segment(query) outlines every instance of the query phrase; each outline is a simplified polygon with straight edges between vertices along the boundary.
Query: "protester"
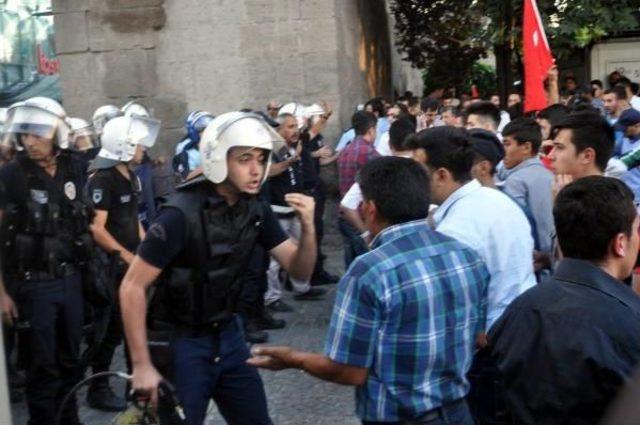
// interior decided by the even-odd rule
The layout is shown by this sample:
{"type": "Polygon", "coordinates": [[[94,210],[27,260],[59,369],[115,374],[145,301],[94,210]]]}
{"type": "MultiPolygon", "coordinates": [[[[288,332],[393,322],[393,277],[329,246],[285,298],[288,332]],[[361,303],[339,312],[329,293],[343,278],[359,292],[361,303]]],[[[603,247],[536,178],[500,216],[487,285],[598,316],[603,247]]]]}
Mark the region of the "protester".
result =
{"type": "Polygon", "coordinates": [[[552,196],[553,174],[545,169],[538,157],[538,152],[541,142],[541,132],[540,127],[534,119],[526,118],[519,118],[509,123],[503,131],[503,140],[505,151],[504,166],[507,172],[506,178],[502,183],[502,190],[532,214],[537,234],[534,240],[536,244],[536,250],[548,255],[552,252],[555,232],[552,215],[552,196]]]}
{"type": "Polygon", "coordinates": [[[623,111],[630,108],[627,97],[627,94],[625,88],[621,86],[616,86],[605,91],[603,97],[604,105],[604,109],[608,121],[610,125],[615,125],[623,111]]]}
{"type": "Polygon", "coordinates": [[[426,97],[421,101],[420,106],[421,113],[418,117],[417,124],[417,131],[419,131],[439,125],[441,125],[439,117],[439,111],[440,105],[437,99],[429,97],[426,97]]]}
{"type": "MultiPolygon", "coordinates": [[[[416,128],[413,120],[407,117],[403,117],[398,120],[393,122],[389,131],[389,138],[391,154],[395,156],[406,157],[412,157],[413,153],[410,147],[411,143],[409,139],[415,132],[416,128]]],[[[343,197],[340,203],[340,211],[345,220],[362,234],[366,234],[367,229],[358,210],[363,200],[362,193],[359,183],[355,182],[343,197]]]]}
{"type": "Polygon", "coordinates": [[[569,115],[555,125],[552,131],[553,143],[553,148],[548,155],[555,175],[554,186],[554,192],[557,193],[563,187],[569,183],[584,177],[596,175],[603,175],[614,149],[614,135],[612,127],[599,114],[591,112],[582,112],[569,115]]]}
{"type": "MultiPolygon", "coordinates": [[[[340,196],[343,197],[356,180],[356,176],[358,172],[367,162],[380,156],[373,146],[376,139],[376,119],[374,115],[365,111],[359,111],[354,114],[352,118],[352,123],[357,138],[345,148],[341,153],[338,159],[339,185],[340,196]]],[[[345,270],[350,265],[353,259],[367,250],[359,232],[342,216],[338,220],[338,227],[343,237],[344,245],[344,252],[345,270]]]]}
{"type": "Polygon", "coordinates": [[[606,408],[640,361],[640,298],[620,281],[629,276],[635,264],[639,246],[639,221],[632,193],[623,183],[611,178],[590,175],[565,187],[557,196],[553,212],[559,245],[565,257],[558,266],[552,278],[527,291],[513,302],[489,332],[489,346],[505,385],[509,407],[517,423],[532,424],[598,423],[606,408]]]}
{"type": "Polygon", "coordinates": [[[450,106],[442,108],[441,118],[444,125],[456,127],[462,127],[463,123],[462,122],[462,113],[459,108],[453,106],[450,106]]]}
{"type": "Polygon", "coordinates": [[[501,142],[494,133],[480,129],[472,129],[469,132],[475,154],[473,165],[471,172],[472,177],[478,181],[482,186],[497,189],[495,176],[497,171],[497,166],[504,158],[505,152],[501,142]]]}
{"type": "Polygon", "coordinates": [[[475,335],[483,331],[488,274],[481,260],[473,250],[449,237],[429,229],[424,222],[429,210],[428,175],[420,165],[409,159],[388,157],[373,160],[362,168],[359,180],[364,198],[363,211],[365,223],[373,238],[372,251],[356,259],[340,283],[323,354],[299,352],[287,347],[255,347],[249,363],[259,367],[277,370],[294,367],[326,381],[356,386],[356,411],[363,424],[379,424],[391,422],[414,423],[429,422],[438,418],[450,418],[459,424],[474,424],[464,398],[470,387],[465,377],[473,354],[475,335]]]}
{"type": "Polygon", "coordinates": [[[496,133],[501,119],[499,110],[490,102],[480,101],[482,102],[476,102],[470,105],[465,109],[464,118],[465,128],[469,129],[478,128],[496,133]]]}
{"type": "MultiPolygon", "coordinates": [[[[616,147],[613,157],[620,158],[640,148],[640,111],[631,108],[624,111],[617,122],[616,127],[624,133],[624,137],[616,147]]],[[[621,176],[621,180],[625,182],[630,188],[634,194],[635,198],[640,201],[640,171],[637,167],[629,170],[621,176]]]]}
{"type": "MultiPolygon", "coordinates": [[[[499,191],[481,186],[471,175],[475,154],[469,135],[465,130],[449,127],[440,127],[420,132],[415,140],[414,157],[429,169],[432,199],[438,207],[433,216],[435,229],[475,249],[486,264],[490,275],[487,304],[487,319],[487,331],[515,298],[536,283],[531,259],[534,247],[530,226],[525,215],[515,202],[499,191]]],[[[487,350],[483,348],[474,355],[474,363],[468,376],[472,385],[469,401],[475,418],[480,421],[491,420],[500,414],[494,409],[499,403],[499,389],[494,388],[495,374],[493,363],[487,350]]],[[[479,348],[484,347],[484,335],[478,335],[479,348]]]]}

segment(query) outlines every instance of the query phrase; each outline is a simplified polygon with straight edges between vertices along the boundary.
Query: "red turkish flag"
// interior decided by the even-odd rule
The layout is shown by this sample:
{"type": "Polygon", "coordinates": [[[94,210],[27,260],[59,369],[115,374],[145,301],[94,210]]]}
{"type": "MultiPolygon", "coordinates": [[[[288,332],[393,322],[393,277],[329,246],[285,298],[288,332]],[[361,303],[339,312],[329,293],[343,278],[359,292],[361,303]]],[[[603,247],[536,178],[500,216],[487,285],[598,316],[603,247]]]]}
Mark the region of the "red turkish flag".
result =
{"type": "Polygon", "coordinates": [[[543,109],[548,106],[547,94],[544,88],[544,81],[550,68],[552,67],[554,63],[538,10],[536,0],[524,0],[523,37],[525,91],[524,109],[524,113],[543,109]]]}

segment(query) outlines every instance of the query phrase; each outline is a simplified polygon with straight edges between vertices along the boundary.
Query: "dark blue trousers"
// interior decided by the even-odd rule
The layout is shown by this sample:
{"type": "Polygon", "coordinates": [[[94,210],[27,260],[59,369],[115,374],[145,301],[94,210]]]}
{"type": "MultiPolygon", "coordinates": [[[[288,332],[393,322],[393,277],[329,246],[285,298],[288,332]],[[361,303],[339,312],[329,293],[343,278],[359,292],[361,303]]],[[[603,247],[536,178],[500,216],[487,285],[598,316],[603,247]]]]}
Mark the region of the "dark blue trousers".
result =
{"type": "MultiPolygon", "coordinates": [[[[19,320],[23,325],[19,335],[21,357],[25,362],[27,383],[25,392],[30,418],[29,425],[51,424],[64,397],[79,380],[80,364],[80,349],[83,321],[83,299],[80,275],[74,274],[61,279],[41,282],[24,282],[19,285],[17,297],[19,320]]],[[[69,424],[78,424],[76,401],[72,399],[64,413],[62,423],[69,424]]]]}
{"type": "Polygon", "coordinates": [[[341,217],[338,217],[338,227],[340,232],[343,237],[344,247],[344,253],[345,269],[346,271],[355,258],[362,254],[367,252],[368,248],[357,229],[351,225],[348,221],[341,217]]]}
{"type": "Polygon", "coordinates": [[[205,418],[209,401],[213,399],[226,422],[231,425],[272,425],[268,414],[267,403],[262,381],[256,369],[246,364],[250,354],[243,336],[241,320],[237,315],[234,321],[223,330],[212,335],[204,336],[175,336],[172,342],[174,372],[173,376],[174,384],[190,425],[201,425],[205,418]]]}

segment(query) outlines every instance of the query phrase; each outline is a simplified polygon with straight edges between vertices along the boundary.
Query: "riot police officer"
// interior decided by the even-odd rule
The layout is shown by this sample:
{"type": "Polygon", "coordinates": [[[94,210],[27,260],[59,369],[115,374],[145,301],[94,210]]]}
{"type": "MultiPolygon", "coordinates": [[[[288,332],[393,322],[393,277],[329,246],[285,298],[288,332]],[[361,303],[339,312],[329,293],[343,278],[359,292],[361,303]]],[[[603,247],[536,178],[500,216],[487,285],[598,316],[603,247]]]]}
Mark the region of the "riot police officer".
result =
{"type": "MultiPolygon", "coordinates": [[[[6,127],[7,134],[18,153],[15,159],[0,169],[0,181],[6,189],[3,204],[1,238],[3,279],[7,292],[3,299],[4,308],[18,322],[21,359],[27,371],[26,394],[30,418],[29,424],[50,424],[62,399],[78,380],[83,319],[83,300],[80,266],[91,257],[92,240],[89,231],[89,211],[81,196],[86,179],[83,161],[62,148],[68,140],[68,128],[64,109],[53,99],[37,97],[14,105],[9,109],[6,127]]],[[[74,399],[63,413],[63,423],[78,424],[77,408],[74,399]]]]}
{"type": "Polygon", "coordinates": [[[74,151],[88,163],[95,158],[100,149],[99,141],[92,124],[81,118],[72,117],[67,119],[70,129],[69,148],[74,151]]]}
{"type": "MultiPolygon", "coordinates": [[[[144,147],[153,147],[161,122],[148,118],[131,116],[112,118],[104,127],[101,139],[101,149],[91,165],[92,172],[87,185],[87,193],[93,205],[95,213],[91,226],[95,241],[115,262],[113,281],[119,284],[126,270],[144,233],[142,226],[138,218],[138,200],[140,192],[140,181],[130,168],[131,163],[139,162],[142,157],[144,147]]],[[[116,347],[122,342],[123,332],[119,309],[117,303],[109,308],[109,318],[105,333],[98,346],[94,348],[91,364],[94,374],[108,370],[116,347]]],[[[93,380],[87,394],[87,401],[91,407],[107,411],[119,411],[126,409],[126,399],[116,396],[108,384],[108,378],[93,380]]]]}
{"type": "Polygon", "coordinates": [[[172,353],[173,374],[169,377],[174,383],[190,424],[202,424],[209,401],[212,397],[227,422],[234,424],[270,424],[263,385],[257,371],[245,364],[250,354],[244,341],[239,317],[232,313],[254,245],[259,244],[281,262],[291,275],[301,279],[308,279],[312,272],[316,257],[315,233],[313,221],[314,199],[298,193],[287,194],[287,201],[299,216],[302,224],[302,234],[298,245],[285,235],[268,205],[257,198],[270,164],[270,153],[274,148],[274,142],[282,143],[280,136],[257,114],[234,112],[218,116],[205,129],[200,144],[204,174],[184,183],[169,201],[149,230],[123,281],[120,296],[124,324],[133,364],[132,386],[135,390],[148,392],[153,402],[157,399],[157,386],[162,378],[152,363],[147,345],[146,318],[147,313],[145,293],[151,282],[159,278],[151,308],[164,311],[164,317],[173,324],[172,353]]]}
{"type": "Polygon", "coordinates": [[[124,115],[124,113],[119,108],[114,105],[102,105],[96,109],[92,117],[93,126],[95,133],[99,138],[102,134],[103,129],[107,122],[112,119],[124,115]]]}

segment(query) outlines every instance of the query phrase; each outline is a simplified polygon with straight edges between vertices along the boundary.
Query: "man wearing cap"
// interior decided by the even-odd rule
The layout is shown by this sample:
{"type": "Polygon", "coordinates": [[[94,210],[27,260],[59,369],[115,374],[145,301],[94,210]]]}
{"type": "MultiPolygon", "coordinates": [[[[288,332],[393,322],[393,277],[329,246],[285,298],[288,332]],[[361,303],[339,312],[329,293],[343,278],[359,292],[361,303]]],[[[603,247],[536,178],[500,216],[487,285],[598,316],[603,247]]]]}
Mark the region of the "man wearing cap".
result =
{"type": "MultiPolygon", "coordinates": [[[[3,321],[16,325],[20,329],[19,342],[20,361],[26,370],[26,397],[31,425],[51,424],[64,397],[78,381],[83,319],[83,296],[80,270],[83,264],[91,258],[92,242],[89,227],[89,210],[82,200],[82,190],[86,181],[85,162],[65,149],[68,138],[65,110],[54,100],[37,96],[9,107],[6,128],[7,134],[17,152],[17,157],[0,169],[0,184],[5,188],[0,197],[2,228],[0,235],[2,270],[1,288],[3,321]]],[[[72,398],[61,413],[61,423],[74,425],[79,423],[75,398],[72,398]]]]}
{"type": "MultiPolygon", "coordinates": [[[[640,148],[640,111],[632,108],[623,111],[618,121],[615,126],[617,130],[621,131],[625,134],[616,147],[615,157],[622,157],[640,148]]],[[[636,167],[623,174],[621,178],[631,189],[635,196],[636,200],[640,200],[640,170],[636,167]]]]}
{"type": "MultiPolygon", "coordinates": [[[[140,181],[130,168],[130,164],[139,162],[143,154],[143,148],[136,137],[145,136],[149,131],[136,131],[136,126],[143,130],[147,123],[159,128],[159,122],[138,117],[117,117],[106,123],[101,137],[102,147],[89,169],[93,171],[87,184],[87,193],[95,211],[91,226],[94,240],[114,261],[116,265],[112,278],[115,283],[119,284],[133,258],[139,242],[144,236],[144,230],[138,218],[138,204],[141,188],[140,181]]],[[[104,336],[96,347],[91,363],[94,373],[108,371],[116,347],[123,341],[123,330],[117,301],[113,306],[107,307],[109,318],[104,336]]],[[[94,380],[88,390],[87,397],[88,404],[94,408],[106,411],[119,411],[126,409],[126,401],[121,397],[116,396],[108,384],[108,378],[94,380]]],[[[156,138],[145,143],[150,147],[156,138]]],[[[150,131],[157,135],[156,127],[150,131]]]]}
{"type": "Polygon", "coordinates": [[[233,112],[218,116],[205,129],[200,144],[204,174],[184,183],[162,209],[143,240],[122,284],[120,295],[123,318],[133,366],[132,389],[157,401],[157,388],[162,378],[152,363],[147,345],[147,313],[146,290],[157,279],[151,319],[171,324],[173,331],[171,346],[173,374],[167,377],[175,385],[189,424],[203,424],[210,399],[215,401],[221,414],[228,423],[253,425],[270,424],[263,384],[257,371],[245,363],[250,356],[242,335],[242,321],[233,312],[254,247],[257,243],[271,254],[295,279],[309,280],[316,258],[313,198],[297,193],[287,193],[284,198],[301,222],[300,240],[296,243],[285,235],[269,205],[257,198],[269,169],[271,153],[283,140],[258,114],[233,112]]]}

